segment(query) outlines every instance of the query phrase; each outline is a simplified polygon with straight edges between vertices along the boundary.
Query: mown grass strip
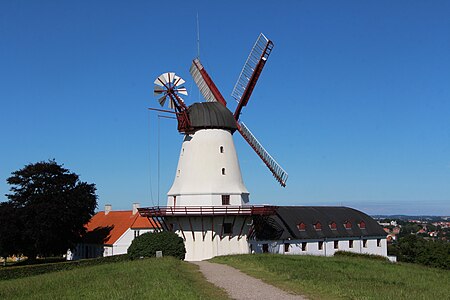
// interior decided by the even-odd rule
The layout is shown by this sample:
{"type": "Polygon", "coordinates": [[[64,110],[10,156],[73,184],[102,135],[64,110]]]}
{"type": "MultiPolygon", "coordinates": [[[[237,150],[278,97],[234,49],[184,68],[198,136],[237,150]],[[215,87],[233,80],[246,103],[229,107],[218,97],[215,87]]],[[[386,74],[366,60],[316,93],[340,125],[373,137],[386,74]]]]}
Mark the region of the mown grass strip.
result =
{"type": "Polygon", "coordinates": [[[182,261],[168,257],[160,259],[146,259],[131,261],[125,261],[61,271],[23,278],[4,281],[0,281],[0,299],[228,299],[226,293],[205,280],[196,266],[182,261]]]}
{"type": "Polygon", "coordinates": [[[449,293],[450,287],[450,271],[431,268],[410,264],[394,264],[364,257],[326,257],[279,255],[236,255],[232,256],[215,257],[212,261],[232,266],[250,275],[290,292],[305,295],[312,299],[450,299],[449,293]]]}

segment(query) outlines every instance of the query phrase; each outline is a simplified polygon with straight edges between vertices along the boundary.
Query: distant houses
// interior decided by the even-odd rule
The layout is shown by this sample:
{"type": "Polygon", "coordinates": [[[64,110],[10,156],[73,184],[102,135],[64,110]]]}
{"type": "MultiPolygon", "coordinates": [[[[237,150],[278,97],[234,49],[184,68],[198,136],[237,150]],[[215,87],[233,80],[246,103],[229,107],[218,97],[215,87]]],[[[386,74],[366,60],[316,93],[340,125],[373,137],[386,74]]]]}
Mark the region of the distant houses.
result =
{"type": "Polygon", "coordinates": [[[110,204],[105,205],[105,210],[95,214],[87,225],[87,232],[83,238],[83,241],[79,244],[71,251],[69,250],[67,254],[67,260],[73,260],[118,255],[127,253],[127,250],[134,238],[144,233],[153,231],[155,228],[155,223],[144,217],[140,216],[137,210],[139,207],[139,203],[133,203],[132,210],[120,211],[113,211],[110,204]]]}

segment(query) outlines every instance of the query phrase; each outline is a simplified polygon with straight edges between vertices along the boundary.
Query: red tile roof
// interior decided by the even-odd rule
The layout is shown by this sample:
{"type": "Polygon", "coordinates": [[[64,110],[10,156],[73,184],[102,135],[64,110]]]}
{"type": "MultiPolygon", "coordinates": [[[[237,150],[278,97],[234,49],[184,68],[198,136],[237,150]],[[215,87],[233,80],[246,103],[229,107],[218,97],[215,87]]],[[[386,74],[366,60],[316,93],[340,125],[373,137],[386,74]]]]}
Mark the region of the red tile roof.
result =
{"type": "Polygon", "coordinates": [[[147,218],[141,216],[137,213],[133,215],[131,210],[126,211],[111,211],[107,214],[103,211],[96,213],[92,218],[86,226],[88,232],[89,232],[103,228],[112,228],[110,232],[108,237],[104,240],[104,244],[111,245],[115,243],[129,228],[136,229],[150,229],[155,228],[154,223],[149,221],[147,218]]]}

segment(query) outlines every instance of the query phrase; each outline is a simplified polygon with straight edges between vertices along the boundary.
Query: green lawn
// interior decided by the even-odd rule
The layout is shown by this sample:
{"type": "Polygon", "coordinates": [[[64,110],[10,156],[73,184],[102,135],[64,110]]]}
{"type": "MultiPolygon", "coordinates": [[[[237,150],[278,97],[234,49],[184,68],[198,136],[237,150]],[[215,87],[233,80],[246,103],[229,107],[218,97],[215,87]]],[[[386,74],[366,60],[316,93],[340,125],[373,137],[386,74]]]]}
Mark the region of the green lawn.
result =
{"type": "Polygon", "coordinates": [[[227,294],[206,281],[198,270],[197,266],[168,257],[160,259],[147,259],[131,261],[125,261],[101,265],[81,267],[71,270],[55,272],[18,279],[0,281],[0,299],[228,299],[227,294]]]}
{"type": "Polygon", "coordinates": [[[396,264],[368,258],[350,257],[326,257],[306,256],[272,255],[240,255],[217,257],[212,260],[214,262],[227,264],[239,269],[252,276],[291,292],[304,295],[311,299],[450,299],[450,271],[409,264],[396,264]]]}

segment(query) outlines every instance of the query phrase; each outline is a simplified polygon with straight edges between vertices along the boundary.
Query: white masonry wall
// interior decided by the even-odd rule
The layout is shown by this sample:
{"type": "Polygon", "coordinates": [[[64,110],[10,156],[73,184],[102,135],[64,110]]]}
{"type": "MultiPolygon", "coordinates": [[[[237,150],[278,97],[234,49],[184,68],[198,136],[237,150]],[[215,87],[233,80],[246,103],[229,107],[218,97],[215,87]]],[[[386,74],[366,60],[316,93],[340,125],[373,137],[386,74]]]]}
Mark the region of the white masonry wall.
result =
{"type": "Polygon", "coordinates": [[[186,254],[185,261],[199,261],[209,259],[216,256],[235,254],[245,254],[249,253],[249,245],[247,241],[247,233],[251,222],[251,218],[246,219],[242,216],[227,216],[224,223],[234,223],[232,234],[222,234],[222,239],[220,238],[224,219],[223,216],[217,216],[213,217],[203,217],[203,232],[202,229],[202,219],[199,217],[191,217],[189,223],[189,218],[185,217],[180,217],[176,219],[167,218],[169,223],[173,225],[174,231],[181,237],[185,239],[186,254]],[[238,237],[243,225],[242,232],[240,238],[238,237]],[[214,223],[214,230],[211,228],[214,223]],[[192,223],[192,231],[190,225],[192,223]],[[182,230],[185,236],[183,237],[182,230]]]}
{"type": "Polygon", "coordinates": [[[231,132],[227,130],[217,129],[205,129],[197,131],[193,134],[185,136],[180,153],[179,160],[173,184],[168,193],[168,206],[218,206],[222,205],[222,200],[221,195],[230,195],[230,205],[242,205],[247,203],[249,193],[243,182],[240,168],[231,132]]]}
{"type": "Polygon", "coordinates": [[[252,253],[263,253],[263,244],[268,244],[268,253],[302,255],[333,256],[336,251],[344,251],[365,254],[379,255],[387,257],[387,243],[386,238],[380,238],[380,246],[377,245],[377,239],[371,238],[367,239],[367,240],[366,247],[363,246],[363,239],[354,239],[352,249],[348,240],[343,239],[338,241],[338,249],[334,249],[334,240],[323,241],[323,246],[321,250],[319,250],[319,240],[298,240],[276,241],[249,241],[252,253]],[[285,243],[289,243],[289,251],[285,253],[285,243]],[[307,242],[305,251],[302,251],[302,243],[307,242]]]}

